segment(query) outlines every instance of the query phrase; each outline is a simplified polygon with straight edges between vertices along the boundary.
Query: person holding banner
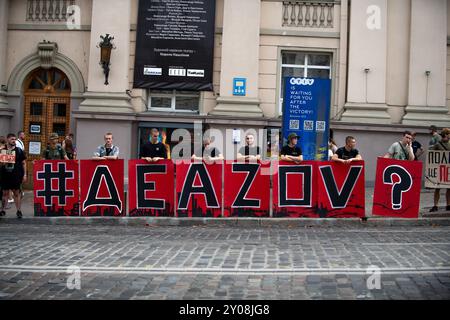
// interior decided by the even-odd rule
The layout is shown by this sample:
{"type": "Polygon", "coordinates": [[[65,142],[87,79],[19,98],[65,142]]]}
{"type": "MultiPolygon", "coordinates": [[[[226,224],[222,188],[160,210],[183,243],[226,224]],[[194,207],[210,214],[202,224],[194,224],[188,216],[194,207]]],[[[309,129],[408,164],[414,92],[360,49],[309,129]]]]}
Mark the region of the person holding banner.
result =
{"type": "Polygon", "coordinates": [[[281,160],[286,161],[292,162],[299,163],[303,161],[303,157],[301,148],[297,146],[298,140],[300,137],[296,134],[291,132],[288,136],[288,144],[284,146],[283,147],[280,152],[281,157],[280,158],[281,160]]]}
{"type": "Polygon", "coordinates": [[[344,147],[338,148],[334,155],[332,156],[331,160],[333,161],[340,162],[346,164],[348,164],[356,160],[362,160],[362,158],[359,152],[355,147],[356,147],[356,139],[352,136],[347,136],[345,142],[346,140],[346,143],[344,147]]]}
{"type": "Polygon", "coordinates": [[[142,145],[140,153],[139,158],[147,161],[148,162],[155,162],[163,159],[167,159],[167,151],[166,147],[163,143],[158,141],[159,135],[159,130],[156,128],[152,128],[150,132],[150,141],[142,145]]]}
{"type": "Polygon", "coordinates": [[[219,161],[224,159],[223,156],[217,148],[209,146],[211,145],[211,139],[206,137],[203,141],[203,146],[201,150],[197,150],[192,156],[191,158],[194,160],[205,160],[206,162],[210,162],[219,161]],[[199,156],[195,155],[197,154],[201,155],[199,156]]]}
{"type": "Polygon", "coordinates": [[[398,141],[394,143],[389,147],[388,151],[389,152],[384,155],[384,158],[390,158],[400,160],[406,160],[413,161],[415,158],[414,153],[412,147],[412,134],[410,131],[406,131],[403,133],[403,137],[401,141],[398,141]]]}
{"type": "Polygon", "coordinates": [[[7,163],[1,167],[0,174],[2,178],[2,191],[3,195],[2,200],[2,207],[0,211],[0,216],[5,216],[5,205],[10,192],[13,191],[14,200],[17,211],[16,214],[19,219],[22,218],[21,205],[21,189],[20,191],[21,184],[27,180],[26,169],[26,156],[23,150],[16,146],[16,135],[12,133],[7,135],[7,147],[6,149],[9,154],[13,156],[13,161],[7,163]]]}
{"type": "Polygon", "coordinates": [[[237,160],[260,160],[261,158],[261,152],[259,146],[255,146],[255,139],[253,134],[247,134],[245,139],[246,145],[246,146],[241,147],[237,155],[237,160]]]}
{"type": "MultiPolygon", "coordinates": [[[[449,128],[445,128],[441,131],[440,135],[441,137],[437,143],[430,147],[430,150],[449,151],[450,151],[450,130],[449,128]]],[[[434,204],[432,208],[431,208],[429,212],[433,212],[438,211],[438,205],[440,197],[440,190],[441,189],[437,188],[434,191],[434,204]]],[[[446,190],[446,211],[450,211],[450,188],[449,188],[447,189],[446,190]]]]}
{"type": "Polygon", "coordinates": [[[119,158],[119,149],[120,148],[115,145],[113,145],[113,137],[112,133],[109,132],[105,134],[104,138],[105,144],[98,147],[96,152],[94,154],[93,159],[96,160],[115,160],[119,158]]]}

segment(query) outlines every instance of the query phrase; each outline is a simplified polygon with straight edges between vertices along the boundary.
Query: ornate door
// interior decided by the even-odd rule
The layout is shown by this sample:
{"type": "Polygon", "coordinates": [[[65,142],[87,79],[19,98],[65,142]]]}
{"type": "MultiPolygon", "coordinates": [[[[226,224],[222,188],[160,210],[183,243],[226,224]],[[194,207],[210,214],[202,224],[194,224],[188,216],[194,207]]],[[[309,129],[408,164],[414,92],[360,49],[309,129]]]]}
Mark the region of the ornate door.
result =
{"type": "Polygon", "coordinates": [[[41,68],[32,72],[25,82],[24,105],[24,123],[23,130],[25,133],[25,149],[27,153],[27,163],[28,181],[32,184],[32,161],[40,159],[42,151],[46,148],[49,137],[51,133],[55,132],[60,136],[59,141],[61,144],[70,129],[70,84],[65,74],[56,68],[46,69],[41,68]]]}

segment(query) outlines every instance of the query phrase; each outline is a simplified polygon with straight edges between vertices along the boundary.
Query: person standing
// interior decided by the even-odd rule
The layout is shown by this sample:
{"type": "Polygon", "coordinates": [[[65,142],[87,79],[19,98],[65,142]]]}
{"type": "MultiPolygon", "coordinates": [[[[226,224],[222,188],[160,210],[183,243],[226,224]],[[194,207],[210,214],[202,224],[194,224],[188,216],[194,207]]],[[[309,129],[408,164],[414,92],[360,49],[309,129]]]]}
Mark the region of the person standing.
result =
{"type": "Polygon", "coordinates": [[[348,164],[356,160],[362,160],[362,158],[359,152],[356,148],[356,139],[352,136],[347,136],[345,140],[346,142],[345,146],[338,148],[335,153],[330,160],[343,163],[348,164]]]}
{"type": "Polygon", "coordinates": [[[196,160],[205,160],[206,162],[210,162],[219,161],[224,159],[222,154],[220,152],[216,147],[211,147],[211,139],[206,137],[203,141],[203,146],[200,150],[195,151],[191,158],[191,159],[196,160]],[[198,154],[199,156],[196,155],[198,154]]]}
{"type": "Polygon", "coordinates": [[[424,151],[421,144],[416,140],[416,132],[412,132],[412,142],[411,147],[412,145],[414,156],[415,154],[415,160],[417,161],[419,157],[423,154],[424,151]]]}
{"type": "Polygon", "coordinates": [[[301,147],[297,146],[298,140],[300,137],[296,134],[291,132],[288,136],[288,144],[284,146],[283,147],[280,152],[281,157],[279,158],[282,160],[292,162],[299,163],[303,161],[303,157],[301,147]]]}
{"type": "Polygon", "coordinates": [[[240,160],[260,160],[261,158],[261,153],[260,148],[259,146],[255,146],[255,139],[253,134],[247,134],[245,140],[246,138],[246,145],[240,148],[237,155],[237,159],[240,160]]]}
{"type": "Polygon", "coordinates": [[[17,135],[18,139],[16,141],[16,146],[21,149],[23,150],[21,151],[25,151],[24,141],[25,137],[25,135],[24,131],[19,131],[17,135]]]}
{"type": "Polygon", "coordinates": [[[429,128],[429,133],[431,136],[429,143],[429,147],[433,146],[434,145],[441,140],[441,136],[439,134],[436,126],[435,125],[431,125],[429,128]]]}
{"type": "Polygon", "coordinates": [[[98,146],[97,150],[94,154],[93,159],[96,160],[114,160],[118,159],[119,155],[119,147],[113,144],[113,137],[112,133],[109,132],[104,135],[104,138],[105,144],[98,146]]]}
{"type": "Polygon", "coordinates": [[[64,150],[58,143],[58,141],[59,137],[57,133],[52,133],[49,138],[49,141],[47,147],[42,153],[42,158],[46,160],[69,160],[64,150]]]}
{"type": "MultiPolygon", "coordinates": [[[[450,151],[450,129],[448,128],[444,128],[441,132],[440,134],[441,138],[439,142],[434,145],[430,147],[430,150],[450,151]]],[[[437,188],[434,191],[434,204],[432,208],[431,208],[429,212],[433,212],[438,211],[438,205],[440,197],[440,190],[441,189],[437,188]]],[[[448,187],[446,190],[446,211],[450,211],[450,190],[448,187]]]]}
{"type": "Polygon", "coordinates": [[[73,160],[76,159],[76,152],[71,139],[68,139],[66,138],[63,143],[63,149],[65,152],[69,160],[73,160]]]}
{"type": "Polygon", "coordinates": [[[408,160],[413,161],[415,157],[414,156],[413,150],[411,145],[412,141],[412,135],[410,131],[405,131],[403,134],[402,140],[395,142],[389,147],[388,151],[384,156],[384,158],[390,158],[400,160],[408,160]]]}
{"type": "Polygon", "coordinates": [[[167,151],[166,147],[163,143],[158,140],[159,136],[159,130],[156,128],[152,128],[150,132],[150,141],[143,144],[140,151],[139,158],[147,161],[148,162],[155,162],[163,159],[167,159],[167,151]]]}
{"type": "Polygon", "coordinates": [[[7,163],[1,167],[2,187],[3,196],[2,207],[0,210],[0,216],[5,216],[5,205],[10,192],[13,193],[15,205],[17,210],[16,214],[19,219],[22,218],[21,203],[22,198],[21,195],[20,187],[22,183],[26,182],[27,178],[26,171],[26,156],[23,150],[16,146],[16,135],[12,133],[7,135],[7,146],[6,150],[11,154],[14,155],[14,163],[7,163]]]}

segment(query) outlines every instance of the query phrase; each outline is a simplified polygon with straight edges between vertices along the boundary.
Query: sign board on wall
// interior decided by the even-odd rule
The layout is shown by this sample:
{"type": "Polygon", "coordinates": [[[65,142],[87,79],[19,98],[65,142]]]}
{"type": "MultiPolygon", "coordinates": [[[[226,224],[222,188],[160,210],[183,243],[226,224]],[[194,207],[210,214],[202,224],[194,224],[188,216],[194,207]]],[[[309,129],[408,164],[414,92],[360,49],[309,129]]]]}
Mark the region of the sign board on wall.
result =
{"type": "Polygon", "coordinates": [[[328,146],[331,85],[331,79],[285,77],[285,88],[283,104],[282,126],[283,144],[287,144],[287,136],[292,132],[300,136],[298,144],[301,148],[305,160],[328,160],[328,146]]]}
{"type": "Polygon", "coordinates": [[[213,91],[212,81],[215,23],[215,1],[205,0],[163,0],[157,1],[139,0],[134,77],[134,87],[171,90],[175,89],[180,90],[213,91]]]}

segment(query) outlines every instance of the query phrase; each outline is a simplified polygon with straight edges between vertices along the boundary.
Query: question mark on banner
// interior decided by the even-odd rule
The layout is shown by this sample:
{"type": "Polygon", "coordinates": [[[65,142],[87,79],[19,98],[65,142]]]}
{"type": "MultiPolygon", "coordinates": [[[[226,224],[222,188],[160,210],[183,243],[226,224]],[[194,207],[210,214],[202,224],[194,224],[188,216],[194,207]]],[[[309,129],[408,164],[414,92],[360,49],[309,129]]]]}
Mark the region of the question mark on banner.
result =
{"type": "Polygon", "coordinates": [[[396,165],[392,165],[385,168],[383,175],[383,183],[393,185],[391,193],[391,202],[393,210],[398,210],[402,208],[402,194],[410,190],[412,186],[412,178],[408,171],[404,168],[396,165]],[[395,175],[400,179],[394,182],[393,177],[395,175]]]}

